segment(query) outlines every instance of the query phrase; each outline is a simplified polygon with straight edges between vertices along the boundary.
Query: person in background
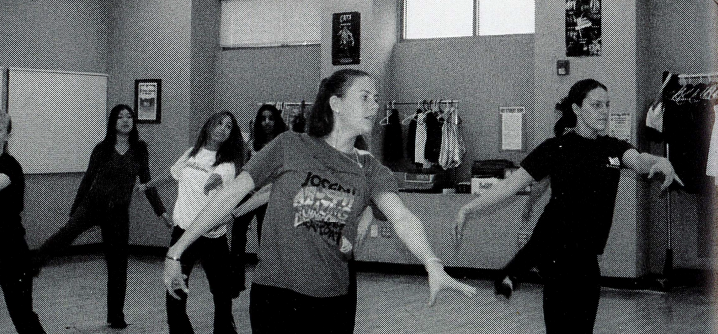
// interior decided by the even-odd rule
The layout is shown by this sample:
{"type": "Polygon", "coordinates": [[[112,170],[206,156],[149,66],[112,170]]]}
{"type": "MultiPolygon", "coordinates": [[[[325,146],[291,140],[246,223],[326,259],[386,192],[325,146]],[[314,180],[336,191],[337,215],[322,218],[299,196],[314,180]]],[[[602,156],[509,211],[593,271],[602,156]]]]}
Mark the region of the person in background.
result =
{"type": "Polygon", "coordinates": [[[0,270],[0,284],[2,288],[9,315],[16,329],[19,334],[41,334],[45,333],[37,315],[33,310],[32,292],[33,278],[29,249],[25,239],[25,230],[22,224],[21,212],[24,208],[24,193],[25,187],[23,169],[14,157],[7,152],[7,143],[12,131],[12,124],[10,115],[0,110],[0,213],[2,217],[0,225],[0,266],[4,269],[0,270]]]}
{"type": "Polygon", "coordinates": [[[177,297],[178,290],[186,291],[179,264],[187,247],[201,235],[223,223],[221,217],[231,212],[245,195],[258,186],[273,184],[264,224],[258,262],[254,272],[250,296],[250,316],[253,333],[347,333],[346,325],[342,323],[347,320],[350,278],[346,253],[353,248],[359,217],[371,200],[387,215],[401,240],[424,265],[429,274],[429,305],[434,304],[438,291],[448,288],[473,296],[477,290],[448,276],[428,243],[421,221],[408,210],[397,193],[397,183],[392,173],[369,154],[360,154],[354,147],[356,137],[371,131],[378,108],[375,82],[366,72],[345,68],[322,81],[308,121],[306,134],[286,132],[278,137],[251,159],[237,178],[218,193],[200,213],[185,234],[168,250],[164,278],[166,290],[177,297]]]}
{"type": "Polygon", "coordinates": [[[606,129],[610,103],[606,86],[593,79],[584,79],[575,83],[567,95],[555,108],[563,114],[554,127],[555,136],[543,142],[522,161],[520,169],[459,210],[455,225],[457,244],[461,241],[467,216],[474,213],[484,213],[528,186],[531,182],[550,177],[551,197],[537,223],[529,240],[503,270],[496,285],[497,293],[509,296],[516,285],[515,276],[537,265],[544,282],[543,299],[544,318],[547,333],[592,333],[600,297],[600,279],[599,256],[603,253],[611,227],[621,168],[628,168],[638,173],[648,173],[649,178],[658,172],[664,175],[663,190],[673,182],[682,183],[667,159],[645,153],[640,153],[627,142],[603,135],[606,129]]]}
{"type": "MultiPolygon", "coordinates": [[[[237,298],[241,291],[245,290],[245,254],[247,239],[247,231],[254,217],[256,216],[258,240],[261,240],[262,225],[267,208],[266,201],[268,200],[271,189],[271,184],[265,186],[251,194],[256,198],[253,199],[263,202],[263,204],[259,203],[251,210],[240,215],[236,215],[232,226],[231,253],[231,264],[232,278],[231,283],[232,287],[231,292],[233,298],[237,298]]],[[[248,160],[276,137],[287,130],[287,126],[282,118],[281,112],[273,105],[265,104],[260,107],[257,112],[253,124],[253,137],[248,146],[248,160]]],[[[242,201],[241,205],[250,198],[250,194],[242,201]]]]}
{"type": "MultiPolygon", "coordinates": [[[[141,183],[148,183],[151,179],[148,163],[148,152],[146,143],[139,139],[136,115],[128,105],[118,104],[110,111],[105,138],[93,148],[87,170],[82,179],[70,212],[70,220],[39,247],[35,260],[35,266],[39,268],[47,262],[51,257],[70,245],[82,233],[94,226],[100,225],[108,274],[107,289],[107,322],[111,328],[123,328],[127,327],[124,315],[127,275],[129,231],[129,208],[135,184],[138,177],[141,183]]],[[[170,225],[171,220],[155,188],[145,188],[145,194],[157,215],[170,225]]]]}
{"type": "MultiPolygon", "coordinates": [[[[233,114],[227,111],[214,113],[204,124],[194,146],[187,149],[184,153],[170,169],[170,174],[152,181],[147,186],[154,186],[172,180],[178,181],[178,193],[173,212],[174,226],[170,243],[171,247],[185,232],[196,216],[216,192],[233,179],[244,163],[244,144],[238,124],[233,114]]],[[[231,279],[229,262],[230,256],[227,235],[227,225],[221,225],[203,234],[188,248],[181,261],[182,272],[185,284],[189,282],[189,277],[195,264],[199,259],[206,274],[215,307],[214,322],[214,333],[237,333],[232,313],[232,299],[230,293],[231,279]]],[[[167,319],[170,333],[194,333],[191,323],[186,311],[187,301],[187,293],[181,293],[179,299],[174,298],[168,293],[166,297],[167,319]]]]}

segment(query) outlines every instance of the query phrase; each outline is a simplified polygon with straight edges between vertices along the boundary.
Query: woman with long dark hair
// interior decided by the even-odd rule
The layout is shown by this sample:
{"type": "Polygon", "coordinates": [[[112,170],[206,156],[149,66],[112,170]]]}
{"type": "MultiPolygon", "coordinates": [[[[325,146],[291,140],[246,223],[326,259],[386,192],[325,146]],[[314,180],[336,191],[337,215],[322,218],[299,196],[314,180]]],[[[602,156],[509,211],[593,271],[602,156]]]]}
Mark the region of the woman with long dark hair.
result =
{"type": "MultiPolygon", "coordinates": [[[[151,178],[148,163],[148,152],[146,143],[140,140],[136,126],[137,118],[131,107],[120,103],[110,110],[105,139],[95,146],[90,158],[87,170],[82,179],[70,212],[70,218],[67,224],[54,234],[39,248],[35,264],[41,266],[52,256],[68,246],[82,233],[94,226],[100,225],[108,273],[107,292],[107,322],[111,328],[123,328],[127,326],[123,313],[126,290],[129,230],[129,208],[135,184],[138,177],[141,183],[148,183],[151,178]]],[[[146,188],[145,193],[156,215],[161,216],[168,225],[172,223],[155,188],[146,188]]]]}
{"type": "MultiPolygon", "coordinates": [[[[258,240],[261,240],[261,236],[262,226],[267,207],[266,202],[268,199],[271,188],[271,184],[263,187],[252,194],[253,201],[260,201],[264,203],[248,212],[235,217],[232,229],[231,251],[232,257],[232,298],[238,297],[241,291],[245,290],[245,255],[247,239],[247,231],[254,217],[256,216],[258,240]]],[[[249,158],[258,152],[276,137],[287,130],[287,126],[284,121],[280,112],[274,105],[264,104],[258,110],[254,119],[253,126],[252,139],[249,144],[250,149],[248,152],[249,158]]],[[[248,200],[250,196],[248,195],[244,201],[248,200]]]]}
{"type": "Polygon", "coordinates": [[[371,131],[378,108],[375,81],[365,72],[346,68],[336,72],[322,82],[307,123],[307,133],[284,132],[250,160],[236,179],[218,193],[200,213],[184,235],[168,251],[165,263],[165,286],[170,293],[178,297],[178,291],[186,291],[179,262],[188,246],[201,235],[223,223],[221,217],[229,213],[252,189],[269,183],[273,184],[263,229],[258,263],[254,271],[250,297],[250,315],[253,333],[350,333],[347,314],[351,312],[350,279],[347,254],[355,245],[359,217],[372,199],[393,224],[396,233],[413,254],[421,260],[429,274],[430,304],[434,303],[438,291],[445,288],[458,290],[468,295],[475,295],[475,289],[457,281],[447,275],[426,238],[422,222],[407,209],[397,192],[398,185],[392,173],[369,154],[362,154],[354,148],[356,137],[371,131]]]}
{"type": "Polygon", "coordinates": [[[460,209],[455,226],[457,242],[461,240],[467,216],[472,213],[482,213],[509,198],[531,183],[549,177],[552,195],[529,240],[503,270],[495,284],[496,292],[509,298],[516,285],[516,276],[536,266],[544,280],[543,305],[547,333],[592,333],[600,297],[600,272],[598,257],[603,253],[611,227],[621,168],[628,168],[638,173],[648,173],[651,178],[656,172],[665,175],[662,190],[675,181],[681,183],[668,159],[644,153],[640,153],[627,142],[604,135],[609,114],[610,103],[606,86],[593,79],[585,79],[575,83],[567,95],[555,108],[563,114],[554,127],[555,136],[543,142],[524,159],[518,171],[460,209]]]}
{"type": "MultiPolygon", "coordinates": [[[[174,225],[170,247],[183,235],[196,216],[204,207],[215,193],[234,178],[244,163],[244,144],[238,124],[233,114],[227,111],[214,113],[204,124],[194,146],[188,149],[171,168],[169,176],[151,182],[155,185],[166,180],[176,180],[178,184],[178,193],[173,212],[174,225]]],[[[230,257],[227,236],[227,225],[221,225],[205,233],[189,246],[181,260],[182,274],[186,285],[196,261],[200,261],[206,274],[214,302],[215,311],[214,318],[214,333],[237,333],[232,313],[232,299],[230,293],[231,280],[229,263],[230,257]]],[[[186,312],[187,294],[182,292],[179,299],[174,298],[168,293],[166,297],[167,317],[170,333],[194,333],[193,328],[186,312]]]]}

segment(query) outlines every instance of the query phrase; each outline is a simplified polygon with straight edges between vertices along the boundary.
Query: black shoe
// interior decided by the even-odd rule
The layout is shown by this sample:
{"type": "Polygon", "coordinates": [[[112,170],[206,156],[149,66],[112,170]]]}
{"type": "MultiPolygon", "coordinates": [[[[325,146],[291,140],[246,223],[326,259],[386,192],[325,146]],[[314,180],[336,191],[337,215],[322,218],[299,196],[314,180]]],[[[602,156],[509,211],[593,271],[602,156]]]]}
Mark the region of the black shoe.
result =
{"type": "Polygon", "coordinates": [[[115,329],[123,329],[127,327],[128,325],[125,321],[124,319],[118,319],[116,320],[108,321],[108,327],[115,329]]]}
{"type": "Polygon", "coordinates": [[[496,296],[500,295],[506,297],[504,298],[510,299],[512,293],[516,287],[516,279],[512,277],[508,276],[502,276],[494,282],[494,292],[496,296]]]}

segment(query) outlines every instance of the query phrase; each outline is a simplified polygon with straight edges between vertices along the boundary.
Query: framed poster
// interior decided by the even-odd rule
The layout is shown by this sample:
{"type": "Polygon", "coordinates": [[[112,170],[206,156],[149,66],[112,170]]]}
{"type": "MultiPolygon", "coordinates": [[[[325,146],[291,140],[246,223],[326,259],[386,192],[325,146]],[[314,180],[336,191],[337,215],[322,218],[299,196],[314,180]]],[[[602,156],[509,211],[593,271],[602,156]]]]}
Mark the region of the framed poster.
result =
{"type": "Polygon", "coordinates": [[[566,0],[566,15],[565,19],[566,47],[566,56],[571,57],[600,56],[602,47],[601,24],[601,0],[566,0]]]}
{"type": "Polygon", "coordinates": [[[347,65],[360,63],[360,12],[345,12],[343,13],[334,13],[332,21],[332,65],[347,65]]]}
{"type": "Polygon", "coordinates": [[[161,79],[137,79],[135,82],[135,94],[134,107],[137,114],[138,123],[161,123],[161,79]]]}

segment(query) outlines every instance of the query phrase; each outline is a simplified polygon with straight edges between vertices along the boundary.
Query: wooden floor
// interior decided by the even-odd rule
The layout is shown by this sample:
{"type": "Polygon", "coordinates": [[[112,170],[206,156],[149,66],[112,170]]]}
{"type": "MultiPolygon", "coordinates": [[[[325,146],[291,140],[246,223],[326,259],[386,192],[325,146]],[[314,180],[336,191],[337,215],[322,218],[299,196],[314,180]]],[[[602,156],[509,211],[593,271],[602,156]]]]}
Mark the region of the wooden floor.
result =
{"type": "MultiPolygon", "coordinates": [[[[359,273],[359,297],[356,333],[544,333],[541,309],[541,285],[524,284],[510,301],[494,299],[490,282],[483,280],[463,280],[479,289],[478,297],[468,298],[457,294],[443,293],[437,305],[432,308],[425,307],[428,291],[425,277],[409,275],[394,275],[374,273],[359,273]]],[[[125,311],[129,327],[122,331],[107,328],[105,322],[105,288],[106,274],[104,260],[99,255],[79,256],[46,267],[35,281],[34,304],[47,333],[167,333],[163,286],[161,282],[162,260],[156,257],[131,257],[129,270],[127,304],[125,311]]],[[[674,288],[670,293],[627,290],[603,289],[594,333],[713,333],[711,322],[712,307],[709,294],[702,287],[674,288]]],[[[211,333],[213,308],[204,273],[199,269],[194,271],[191,282],[188,310],[197,333],[211,333]]],[[[248,295],[246,291],[234,302],[234,314],[239,333],[251,333],[248,317],[248,295]]],[[[0,333],[15,333],[5,307],[0,307],[0,333]]],[[[251,279],[252,268],[248,266],[248,279],[251,279]]]]}

